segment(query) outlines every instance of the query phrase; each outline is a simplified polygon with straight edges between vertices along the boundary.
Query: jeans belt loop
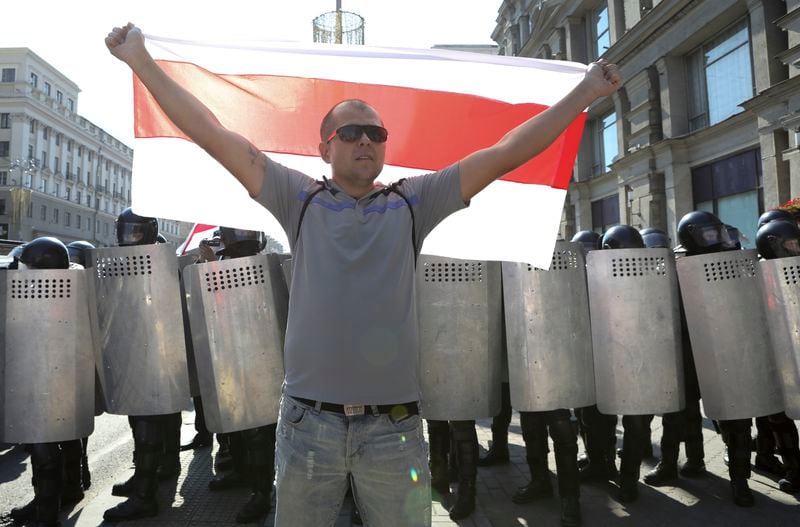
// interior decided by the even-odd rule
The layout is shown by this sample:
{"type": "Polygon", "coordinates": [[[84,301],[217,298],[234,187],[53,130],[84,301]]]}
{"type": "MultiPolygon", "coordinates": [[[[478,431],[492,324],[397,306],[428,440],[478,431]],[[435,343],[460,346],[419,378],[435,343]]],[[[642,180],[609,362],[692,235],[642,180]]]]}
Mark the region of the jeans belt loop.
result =
{"type": "Polygon", "coordinates": [[[321,411],[321,407],[322,403],[321,401],[316,401],[314,407],[314,411],[315,415],[319,415],[321,411]]]}
{"type": "Polygon", "coordinates": [[[377,417],[380,415],[379,410],[377,405],[370,405],[370,408],[373,416],[377,417]]]}

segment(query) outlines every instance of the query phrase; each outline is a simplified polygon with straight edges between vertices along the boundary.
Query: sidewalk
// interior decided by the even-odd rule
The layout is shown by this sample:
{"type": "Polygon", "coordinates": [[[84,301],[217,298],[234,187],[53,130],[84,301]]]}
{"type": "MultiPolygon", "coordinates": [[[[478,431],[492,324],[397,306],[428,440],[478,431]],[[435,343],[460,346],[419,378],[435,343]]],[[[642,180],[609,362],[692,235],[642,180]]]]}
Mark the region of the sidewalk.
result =
{"type": "MultiPolygon", "coordinates": [[[[640,483],[640,498],[635,504],[623,505],[615,500],[615,485],[609,484],[583,485],[581,502],[585,525],[665,526],[670,525],[713,527],[751,526],[755,525],[800,526],[800,498],[785,494],[778,490],[776,481],[755,471],[750,483],[756,497],[756,507],[745,509],[734,506],[731,500],[726,468],[723,462],[724,444],[706,421],[706,460],[710,473],[708,477],[698,480],[681,479],[678,487],[653,488],[640,483]]],[[[559,525],[559,502],[557,497],[528,505],[514,505],[510,498],[516,488],[527,483],[528,473],[518,416],[515,412],[510,431],[511,463],[505,466],[479,469],[478,492],[478,510],[469,518],[458,523],[451,521],[441,504],[434,502],[433,526],[492,527],[536,526],[555,527],[559,525]]],[[[162,512],[155,518],[122,524],[130,527],[149,526],[235,526],[235,513],[250,495],[244,489],[213,493],[207,490],[208,481],[213,477],[211,448],[181,454],[183,469],[178,481],[161,484],[159,500],[162,512]]],[[[102,524],[102,512],[123,499],[110,496],[110,488],[93,489],[89,498],[72,511],[63,526],[96,526],[102,524]]],[[[491,437],[490,420],[478,421],[478,436],[482,449],[486,448],[491,437]]],[[[336,527],[350,527],[348,501],[337,520],[336,527]]],[[[653,439],[656,444],[661,432],[660,418],[653,421],[653,439]]],[[[193,414],[184,412],[184,434],[192,432],[190,424],[193,414]]],[[[274,527],[274,517],[271,513],[263,525],[274,527]]],[[[643,467],[643,473],[653,466],[656,460],[648,460],[643,467]]],[[[120,481],[128,476],[129,472],[116,475],[120,481]]],[[[554,459],[551,451],[550,468],[555,471],[554,459]]],[[[621,439],[621,426],[617,434],[621,439]]]]}

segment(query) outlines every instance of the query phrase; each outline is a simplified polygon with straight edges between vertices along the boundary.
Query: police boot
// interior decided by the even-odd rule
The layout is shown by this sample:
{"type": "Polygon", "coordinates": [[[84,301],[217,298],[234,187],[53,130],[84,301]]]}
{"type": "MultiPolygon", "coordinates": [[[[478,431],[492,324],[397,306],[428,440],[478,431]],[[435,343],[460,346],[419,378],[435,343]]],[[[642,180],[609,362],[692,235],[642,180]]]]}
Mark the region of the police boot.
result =
{"type": "Polygon", "coordinates": [[[163,450],[162,439],[162,431],[158,418],[147,418],[137,417],[134,426],[134,432],[136,455],[136,465],[134,477],[134,490],[131,496],[125,501],[112,508],[105,511],[103,517],[105,521],[114,522],[128,521],[155,516],[158,512],[158,506],[155,498],[158,484],[157,470],[160,456],[163,450]]]}
{"type": "Polygon", "coordinates": [[[34,526],[39,527],[54,527],[59,525],[58,517],[60,508],[61,476],[62,466],[61,452],[57,443],[43,443],[32,445],[31,462],[37,466],[34,490],[35,495],[34,518],[34,526]]]}
{"type": "Polygon", "coordinates": [[[180,473],[181,466],[180,459],[180,430],[182,422],[180,413],[175,413],[162,416],[162,426],[164,450],[157,471],[158,479],[163,481],[176,476],[180,473]]]}
{"type": "Polygon", "coordinates": [[[618,500],[623,503],[635,502],[638,498],[638,486],[642,457],[642,445],[641,438],[643,434],[646,416],[623,416],[624,435],[623,442],[623,454],[620,467],[619,490],[618,500]]]}
{"type": "Polygon", "coordinates": [[[601,415],[595,406],[584,409],[584,416],[587,422],[587,453],[589,461],[579,472],[580,481],[611,481],[616,479],[618,474],[615,463],[616,429],[616,416],[601,415]]]}
{"type": "Polygon", "coordinates": [[[448,454],[450,442],[449,435],[449,428],[446,422],[427,420],[428,428],[430,457],[429,464],[431,475],[431,486],[434,500],[441,501],[447,497],[450,491],[448,473],[447,467],[448,463],[448,454]]]}
{"type": "Polygon", "coordinates": [[[522,504],[529,503],[541,498],[553,497],[553,490],[550,478],[550,472],[548,467],[547,458],[543,458],[531,459],[529,456],[528,463],[531,474],[531,481],[526,485],[518,488],[512,497],[512,501],[517,504],[522,504]]]}
{"type": "Polygon", "coordinates": [[[662,457],[660,461],[654,469],[645,474],[643,479],[646,484],[653,486],[659,486],[668,484],[675,481],[678,477],[678,468],[677,464],[679,453],[679,419],[681,419],[680,414],[666,414],[663,418],[663,429],[661,442],[660,444],[662,457]]]}
{"type": "Polygon", "coordinates": [[[276,425],[270,425],[248,430],[242,432],[250,468],[250,478],[252,485],[252,493],[248,501],[239,511],[236,516],[236,523],[251,523],[256,522],[268,513],[271,507],[271,494],[274,477],[274,465],[275,435],[276,425]]]}
{"type": "Polygon", "coordinates": [[[509,463],[510,461],[508,446],[508,440],[507,429],[504,434],[495,434],[494,425],[492,427],[492,442],[485,456],[479,459],[478,465],[482,467],[503,465],[509,463]]]}
{"type": "Polygon", "coordinates": [[[247,475],[249,474],[245,442],[242,432],[234,432],[227,435],[232,464],[232,470],[219,477],[212,479],[209,483],[209,490],[214,491],[218,491],[249,486],[247,475]]]}
{"type": "Polygon", "coordinates": [[[728,439],[727,443],[729,452],[729,471],[732,493],[732,497],[735,504],[742,507],[751,507],[754,503],[754,498],[749,488],[747,479],[750,477],[750,467],[751,441],[749,429],[745,431],[735,431],[727,433],[728,439]]]}
{"type": "Polygon", "coordinates": [[[794,422],[787,418],[784,422],[776,423],[775,426],[779,449],[786,471],[784,475],[779,481],[779,486],[782,491],[793,494],[800,491],[800,451],[798,448],[798,432],[794,422]]]}
{"type": "Polygon", "coordinates": [[[455,503],[449,510],[451,519],[455,521],[470,516],[475,508],[476,485],[478,454],[478,444],[474,421],[452,421],[451,428],[456,453],[458,470],[458,485],[455,503]]]}
{"type": "Polygon", "coordinates": [[[519,504],[528,503],[540,498],[551,497],[553,493],[548,465],[547,429],[543,412],[520,412],[520,423],[526,450],[526,457],[532,478],[529,484],[519,488],[512,496],[512,502],[519,504]]]}
{"type": "Polygon", "coordinates": [[[698,478],[706,475],[706,467],[704,461],[704,446],[702,440],[687,440],[684,447],[687,459],[680,469],[680,475],[687,478],[698,478]]]}
{"type": "Polygon", "coordinates": [[[36,497],[23,506],[12,508],[9,515],[14,522],[19,523],[27,523],[34,519],[36,511],[36,497]]]}
{"type": "Polygon", "coordinates": [[[87,452],[88,446],[88,437],[81,439],[81,481],[83,490],[85,491],[89,489],[91,485],[91,474],[88,463],[88,456],[87,452]]]}
{"type": "Polygon", "coordinates": [[[63,482],[61,494],[61,505],[66,506],[80,502],[84,496],[82,482],[82,470],[81,461],[82,449],[80,440],[73,440],[60,443],[62,453],[63,467],[63,482]]]}

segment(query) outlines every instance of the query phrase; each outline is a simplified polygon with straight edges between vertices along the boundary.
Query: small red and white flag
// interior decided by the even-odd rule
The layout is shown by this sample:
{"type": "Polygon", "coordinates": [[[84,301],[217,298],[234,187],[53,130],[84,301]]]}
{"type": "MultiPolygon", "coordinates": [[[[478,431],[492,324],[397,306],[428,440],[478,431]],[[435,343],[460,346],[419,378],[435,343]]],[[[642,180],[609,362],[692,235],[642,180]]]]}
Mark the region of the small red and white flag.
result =
{"type": "MultiPolygon", "coordinates": [[[[420,50],[339,45],[264,43],[250,45],[190,42],[147,36],[147,48],[163,69],[210,108],[224,126],[241,134],[274,159],[320,180],[330,169],[318,156],[319,126],[323,116],[340,99],[361,98],[377,109],[390,133],[385,168],[379,179],[384,182],[441,169],[478,149],[492,145],[510,129],[558,101],[583,79],[587,66],[575,63],[478,54],[435,49],[420,50]]],[[[548,269],[565,199],[585,120],[585,112],[539,156],[495,182],[473,199],[470,207],[447,218],[428,236],[422,249],[424,253],[458,258],[521,261],[548,269]]],[[[133,208],[140,214],[264,231],[288,246],[285,235],[274,217],[252,199],[234,177],[172,124],[143,85],[134,77],[135,138],[132,195],[133,208]]]]}
{"type": "Polygon", "coordinates": [[[199,247],[201,240],[212,237],[214,231],[220,227],[216,225],[201,224],[195,223],[185,240],[176,250],[177,256],[182,256],[190,251],[199,247]]]}

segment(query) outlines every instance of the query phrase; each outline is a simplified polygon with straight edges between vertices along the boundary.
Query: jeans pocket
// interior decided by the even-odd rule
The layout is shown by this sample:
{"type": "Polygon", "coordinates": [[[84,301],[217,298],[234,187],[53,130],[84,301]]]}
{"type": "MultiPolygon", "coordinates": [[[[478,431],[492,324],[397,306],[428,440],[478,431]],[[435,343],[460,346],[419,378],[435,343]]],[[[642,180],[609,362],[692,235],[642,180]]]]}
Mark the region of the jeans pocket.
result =
{"type": "Polygon", "coordinates": [[[304,418],[307,412],[306,408],[297,404],[286,404],[286,414],[284,420],[287,424],[294,426],[300,425],[304,418]]]}
{"type": "Polygon", "coordinates": [[[388,417],[391,423],[397,428],[403,431],[407,431],[411,430],[415,428],[420,425],[419,415],[415,415],[405,414],[398,416],[394,416],[389,413],[388,417]]]}

